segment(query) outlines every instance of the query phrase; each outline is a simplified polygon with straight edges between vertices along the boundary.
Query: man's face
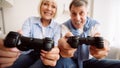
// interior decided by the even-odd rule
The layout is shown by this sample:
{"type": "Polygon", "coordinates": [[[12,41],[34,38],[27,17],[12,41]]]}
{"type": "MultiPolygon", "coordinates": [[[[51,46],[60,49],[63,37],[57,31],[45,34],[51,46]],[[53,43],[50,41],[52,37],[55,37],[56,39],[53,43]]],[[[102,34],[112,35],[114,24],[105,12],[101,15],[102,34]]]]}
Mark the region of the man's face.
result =
{"type": "Polygon", "coordinates": [[[86,21],[87,11],[87,10],[86,6],[81,6],[77,7],[73,5],[72,6],[70,10],[70,14],[73,26],[78,29],[80,28],[84,28],[83,27],[86,21]]]}

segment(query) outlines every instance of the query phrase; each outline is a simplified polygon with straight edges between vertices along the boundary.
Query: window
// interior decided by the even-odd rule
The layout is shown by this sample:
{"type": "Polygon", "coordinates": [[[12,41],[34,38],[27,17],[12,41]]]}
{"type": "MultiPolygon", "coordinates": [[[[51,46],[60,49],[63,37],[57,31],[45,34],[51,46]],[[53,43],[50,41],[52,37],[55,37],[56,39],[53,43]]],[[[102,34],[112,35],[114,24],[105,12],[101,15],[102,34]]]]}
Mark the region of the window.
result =
{"type": "Polygon", "coordinates": [[[1,7],[0,9],[0,31],[3,33],[5,33],[5,29],[3,28],[5,28],[4,24],[3,11],[1,7]]]}

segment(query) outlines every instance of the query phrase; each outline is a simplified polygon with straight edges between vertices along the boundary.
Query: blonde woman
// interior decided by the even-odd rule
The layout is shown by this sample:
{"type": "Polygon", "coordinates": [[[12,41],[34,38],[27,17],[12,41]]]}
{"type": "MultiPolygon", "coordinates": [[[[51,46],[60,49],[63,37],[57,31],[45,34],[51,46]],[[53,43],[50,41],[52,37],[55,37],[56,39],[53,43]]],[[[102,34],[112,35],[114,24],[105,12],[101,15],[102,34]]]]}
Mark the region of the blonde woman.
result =
{"type": "MultiPolygon", "coordinates": [[[[39,65],[43,66],[40,68],[43,68],[45,66],[55,66],[57,62],[57,61],[59,58],[59,48],[57,46],[58,41],[60,37],[60,27],[54,20],[55,15],[56,17],[57,9],[57,2],[54,0],[41,0],[39,8],[39,11],[40,17],[29,17],[25,22],[23,25],[22,30],[22,35],[28,37],[38,38],[41,39],[47,37],[51,38],[53,39],[55,43],[54,42],[55,47],[50,51],[46,51],[42,50],[39,52],[33,51],[29,51],[29,54],[28,52],[24,54],[22,54],[19,56],[20,57],[16,56],[12,57],[15,60],[11,60],[11,64],[9,65],[7,65],[8,64],[7,61],[8,63],[7,59],[12,59],[10,57],[12,56],[8,55],[7,56],[9,58],[5,59],[2,60],[4,60],[1,64],[1,60],[0,63],[0,65],[4,67],[12,66],[10,67],[13,68],[24,68],[33,67],[31,66],[35,64],[33,63],[39,63],[39,65]],[[16,60],[17,57],[19,58],[16,60]],[[5,64],[3,63],[6,63],[6,65],[5,64]]],[[[0,59],[3,58],[3,57],[0,56],[0,59]]],[[[15,54],[17,55],[17,53],[13,53],[15,54]]],[[[4,58],[5,56],[6,57],[5,55],[4,58]]]]}

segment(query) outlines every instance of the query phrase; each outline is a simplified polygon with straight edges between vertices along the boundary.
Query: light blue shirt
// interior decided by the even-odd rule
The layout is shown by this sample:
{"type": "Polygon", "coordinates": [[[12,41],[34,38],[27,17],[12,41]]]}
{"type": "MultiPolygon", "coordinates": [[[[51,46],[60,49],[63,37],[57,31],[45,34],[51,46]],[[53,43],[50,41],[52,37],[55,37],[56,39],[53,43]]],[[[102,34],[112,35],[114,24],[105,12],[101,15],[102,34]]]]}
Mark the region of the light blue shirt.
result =
{"type": "Polygon", "coordinates": [[[31,17],[27,19],[24,23],[22,28],[23,34],[23,36],[37,38],[41,39],[45,37],[48,37],[53,39],[55,43],[55,47],[58,43],[58,41],[60,37],[60,25],[52,19],[50,23],[47,27],[43,27],[42,24],[42,23],[39,17],[31,17]]]}
{"type": "MultiPolygon", "coordinates": [[[[87,20],[84,26],[82,34],[78,29],[77,30],[74,26],[73,28],[72,22],[73,21],[69,20],[63,24],[73,33],[73,35],[82,37],[86,37],[90,35],[89,34],[91,31],[94,26],[95,28],[95,25],[99,24],[97,21],[88,17],[87,16],[87,20]]],[[[78,62],[78,66],[80,66],[77,68],[83,68],[83,61],[88,59],[89,57],[89,46],[88,46],[84,44],[83,44],[79,46],[78,45],[77,51],[75,53],[74,57],[77,58],[78,62]]]]}

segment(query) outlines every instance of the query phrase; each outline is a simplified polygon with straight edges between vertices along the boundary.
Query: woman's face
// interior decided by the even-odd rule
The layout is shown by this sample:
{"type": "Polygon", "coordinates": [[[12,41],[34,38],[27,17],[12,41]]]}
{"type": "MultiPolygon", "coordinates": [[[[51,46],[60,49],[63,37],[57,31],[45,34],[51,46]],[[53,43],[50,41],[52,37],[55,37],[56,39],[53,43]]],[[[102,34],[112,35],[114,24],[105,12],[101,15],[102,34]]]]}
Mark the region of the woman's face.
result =
{"type": "Polygon", "coordinates": [[[43,0],[43,1],[40,8],[40,13],[42,18],[48,20],[52,19],[52,17],[53,19],[56,14],[57,10],[57,5],[55,1],[56,0],[43,0]]]}

